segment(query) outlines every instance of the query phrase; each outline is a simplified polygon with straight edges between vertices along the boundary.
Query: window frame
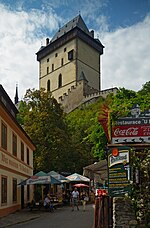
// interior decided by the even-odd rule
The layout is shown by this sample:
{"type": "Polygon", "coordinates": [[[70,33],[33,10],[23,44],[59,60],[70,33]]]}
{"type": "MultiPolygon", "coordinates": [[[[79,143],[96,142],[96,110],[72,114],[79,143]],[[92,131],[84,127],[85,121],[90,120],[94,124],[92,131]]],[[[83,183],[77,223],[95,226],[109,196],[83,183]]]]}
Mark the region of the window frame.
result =
{"type": "Polygon", "coordinates": [[[26,151],[27,159],[27,163],[29,166],[30,162],[29,149],[27,146],[26,151]]]}
{"type": "Polygon", "coordinates": [[[21,161],[24,161],[24,144],[21,140],[21,161]]]}
{"type": "Polygon", "coordinates": [[[7,126],[2,120],[1,125],[1,147],[6,150],[7,150],[7,126]]]}
{"type": "Polygon", "coordinates": [[[18,179],[14,178],[12,180],[12,199],[13,203],[16,203],[17,201],[17,180],[18,179]]]}
{"type": "Polygon", "coordinates": [[[69,61],[73,60],[73,49],[69,51],[68,54],[68,59],[69,61]]]}
{"type": "Polygon", "coordinates": [[[1,204],[7,204],[7,185],[8,187],[7,178],[8,180],[7,176],[3,176],[2,174],[1,179],[1,204]]]}
{"type": "Polygon", "coordinates": [[[50,91],[50,80],[48,78],[47,83],[47,91],[50,91]]]}
{"type": "Polygon", "coordinates": [[[62,86],[62,74],[60,73],[58,77],[58,88],[61,88],[62,86]]]}
{"type": "Polygon", "coordinates": [[[17,157],[17,136],[13,131],[12,136],[12,154],[17,157]]]}

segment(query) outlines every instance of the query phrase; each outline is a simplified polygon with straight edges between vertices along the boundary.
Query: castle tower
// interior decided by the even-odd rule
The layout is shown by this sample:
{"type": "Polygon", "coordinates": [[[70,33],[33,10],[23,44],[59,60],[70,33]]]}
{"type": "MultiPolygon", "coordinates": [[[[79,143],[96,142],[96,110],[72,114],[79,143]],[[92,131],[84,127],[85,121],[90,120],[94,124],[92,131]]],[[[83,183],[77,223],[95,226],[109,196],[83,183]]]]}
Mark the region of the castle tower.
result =
{"type": "MultiPolygon", "coordinates": [[[[83,81],[87,84],[88,82],[88,88],[90,87],[92,91],[100,91],[101,87],[100,68],[100,57],[103,53],[103,49],[104,47],[98,39],[94,38],[94,31],[89,31],[82,18],[80,14],[58,30],[58,31],[50,41],[47,37],[46,42],[46,46],[42,46],[37,53],[37,59],[39,62],[39,87],[44,88],[48,91],[51,91],[53,96],[57,99],[58,103],[64,95],[69,95],[70,91],[77,86],[79,81],[83,81]]],[[[86,90],[83,91],[86,93],[86,90]]]]}

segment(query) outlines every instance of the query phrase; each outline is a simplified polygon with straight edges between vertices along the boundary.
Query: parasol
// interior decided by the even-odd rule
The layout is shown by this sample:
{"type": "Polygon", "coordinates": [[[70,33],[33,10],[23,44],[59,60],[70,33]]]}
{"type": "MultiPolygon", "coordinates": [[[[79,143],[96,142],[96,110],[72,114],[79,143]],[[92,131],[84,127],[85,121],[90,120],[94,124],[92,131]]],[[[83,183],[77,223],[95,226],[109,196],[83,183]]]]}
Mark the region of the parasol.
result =
{"type": "Polygon", "coordinates": [[[89,188],[89,186],[88,185],[81,183],[79,183],[72,186],[80,188],[84,187],[82,188],[86,187],[84,188],[89,188]]]}
{"type": "Polygon", "coordinates": [[[67,176],[67,180],[68,179],[73,182],[90,182],[90,179],[77,173],[75,173],[69,176],[67,176]]]}

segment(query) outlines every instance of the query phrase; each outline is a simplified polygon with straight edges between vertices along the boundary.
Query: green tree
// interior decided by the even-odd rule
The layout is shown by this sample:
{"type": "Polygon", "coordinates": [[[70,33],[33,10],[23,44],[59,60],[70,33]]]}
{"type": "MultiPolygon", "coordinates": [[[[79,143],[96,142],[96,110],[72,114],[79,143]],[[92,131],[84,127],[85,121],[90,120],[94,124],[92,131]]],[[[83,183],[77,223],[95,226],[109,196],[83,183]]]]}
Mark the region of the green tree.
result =
{"type": "Polygon", "coordinates": [[[66,124],[64,120],[64,115],[63,111],[60,107],[56,100],[52,97],[50,92],[45,92],[43,89],[39,90],[28,90],[23,101],[20,106],[20,111],[18,117],[18,119],[24,128],[24,129],[30,137],[36,146],[36,149],[34,153],[34,172],[37,172],[41,170],[47,172],[51,170],[62,171],[70,171],[74,163],[76,163],[76,153],[73,149],[70,137],[68,133],[66,124]]]}
{"type": "Polygon", "coordinates": [[[81,106],[77,109],[70,113],[66,116],[66,120],[69,128],[72,139],[76,145],[78,145],[84,152],[85,165],[87,165],[93,163],[93,161],[104,158],[105,147],[107,140],[103,130],[99,122],[98,121],[98,117],[100,104],[104,102],[104,98],[100,97],[97,101],[93,103],[86,106],[81,106]]]}
{"type": "Polygon", "coordinates": [[[150,81],[147,82],[143,85],[141,90],[137,91],[142,95],[145,95],[149,93],[150,93],[150,81]]]}

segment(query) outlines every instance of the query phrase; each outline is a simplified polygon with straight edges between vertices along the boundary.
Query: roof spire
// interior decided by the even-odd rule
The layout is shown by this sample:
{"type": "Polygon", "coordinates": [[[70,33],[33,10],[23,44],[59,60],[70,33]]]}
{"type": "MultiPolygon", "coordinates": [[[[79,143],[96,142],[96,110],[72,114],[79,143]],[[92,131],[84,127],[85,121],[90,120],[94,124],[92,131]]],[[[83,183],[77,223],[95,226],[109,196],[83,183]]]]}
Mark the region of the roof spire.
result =
{"type": "Polygon", "coordinates": [[[16,92],[14,100],[15,105],[18,104],[19,99],[18,96],[18,84],[16,84],[16,92]]]}

